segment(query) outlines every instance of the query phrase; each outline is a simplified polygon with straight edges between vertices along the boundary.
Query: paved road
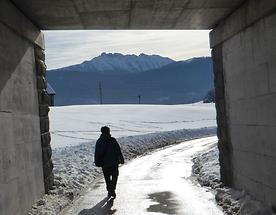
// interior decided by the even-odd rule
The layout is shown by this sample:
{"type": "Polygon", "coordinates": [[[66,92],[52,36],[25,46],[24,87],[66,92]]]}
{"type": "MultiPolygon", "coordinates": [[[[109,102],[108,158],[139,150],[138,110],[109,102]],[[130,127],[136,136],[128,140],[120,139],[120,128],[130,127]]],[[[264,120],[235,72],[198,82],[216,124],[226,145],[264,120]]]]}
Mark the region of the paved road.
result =
{"type": "Polygon", "coordinates": [[[103,215],[107,214],[126,215],[160,214],[193,215],[217,215],[222,214],[221,210],[216,206],[213,194],[202,188],[194,181],[190,178],[192,165],[191,159],[196,154],[209,148],[214,145],[217,141],[216,137],[209,137],[185,142],[171,147],[166,148],[145,156],[136,159],[121,167],[117,190],[117,198],[113,201],[106,198],[105,184],[103,178],[94,184],[76,200],[72,207],[63,212],[67,215],[103,215]]]}

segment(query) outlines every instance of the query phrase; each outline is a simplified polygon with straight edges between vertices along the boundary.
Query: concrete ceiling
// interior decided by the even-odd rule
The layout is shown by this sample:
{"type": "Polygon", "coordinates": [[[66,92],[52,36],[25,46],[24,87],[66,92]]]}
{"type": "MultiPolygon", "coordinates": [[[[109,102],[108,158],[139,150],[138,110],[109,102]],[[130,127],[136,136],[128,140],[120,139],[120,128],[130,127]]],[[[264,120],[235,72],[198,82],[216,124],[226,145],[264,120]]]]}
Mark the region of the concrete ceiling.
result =
{"type": "Polygon", "coordinates": [[[45,30],[64,29],[154,29],[211,29],[222,19],[228,15],[245,0],[22,0],[11,0],[18,8],[40,28],[45,30]]]}

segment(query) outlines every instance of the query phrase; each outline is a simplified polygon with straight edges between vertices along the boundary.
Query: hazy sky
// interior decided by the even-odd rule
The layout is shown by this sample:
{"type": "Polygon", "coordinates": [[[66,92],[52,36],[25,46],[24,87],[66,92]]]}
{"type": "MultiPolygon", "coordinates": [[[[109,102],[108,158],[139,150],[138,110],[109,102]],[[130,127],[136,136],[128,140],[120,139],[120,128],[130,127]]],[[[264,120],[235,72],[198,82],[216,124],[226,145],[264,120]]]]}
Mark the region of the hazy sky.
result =
{"type": "Polygon", "coordinates": [[[135,54],[145,53],[146,54],[155,54],[167,57],[176,60],[183,60],[198,56],[210,56],[209,39],[209,31],[165,30],[96,30],[91,31],[44,31],[46,44],[46,61],[48,69],[58,68],[83,62],[85,60],[89,60],[99,55],[103,52],[112,53],[135,54]]]}

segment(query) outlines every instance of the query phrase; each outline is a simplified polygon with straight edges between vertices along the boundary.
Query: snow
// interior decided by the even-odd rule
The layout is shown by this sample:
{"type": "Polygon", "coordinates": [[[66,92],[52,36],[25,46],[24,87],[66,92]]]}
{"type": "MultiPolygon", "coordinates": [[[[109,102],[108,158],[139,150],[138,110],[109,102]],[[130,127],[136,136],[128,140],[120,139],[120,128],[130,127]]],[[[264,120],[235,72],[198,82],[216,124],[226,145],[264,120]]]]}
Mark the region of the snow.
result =
{"type": "Polygon", "coordinates": [[[242,215],[276,215],[269,206],[265,205],[258,201],[248,194],[243,190],[238,190],[234,189],[224,186],[220,180],[220,169],[218,160],[219,156],[218,147],[214,146],[206,152],[197,155],[193,160],[194,163],[193,168],[193,173],[196,178],[201,185],[207,187],[211,188],[215,193],[217,202],[223,209],[225,214],[233,215],[237,214],[242,215]]]}
{"type": "MultiPolygon", "coordinates": [[[[93,165],[93,156],[95,145],[95,141],[90,142],[68,147],[57,148],[53,150],[53,155],[55,182],[54,189],[50,191],[49,195],[45,195],[42,200],[43,204],[39,202],[35,204],[29,214],[29,215],[42,214],[56,214],[71,203],[80,193],[87,186],[100,176],[101,170],[93,165]]],[[[126,160],[127,161],[156,149],[188,140],[202,137],[215,135],[216,131],[215,127],[210,128],[204,128],[189,130],[184,129],[180,130],[155,133],[126,137],[122,137],[117,139],[121,146],[122,151],[126,160]]]]}
{"type": "Polygon", "coordinates": [[[140,54],[139,56],[133,55],[125,55],[118,53],[103,53],[99,56],[93,59],[84,63],[83,66],[85,66],[89,68],[93,68],[94,70],[102,72],[109,71],[114,71],[119,70],[128,71],[132,73],[137,72],[141,72],[154,69],[160,68],[170,63],[174,62],[173,60],[156,55],[150,55],[140,54]]]}
{"type": "Polygon", "coordinates": [[[62,212],[63,215],[88,214],[111,214],[110,211],[116,211],[117,215],[140,214],[147,214],[154,211],[154,214],[164,214],[215,215],[222,215],[222,210],[215,204],[215,196],[205,188],[200,187],[191,177],[192,169],[192,158],[195,154],[207,150],[217,142],[216,136],[182,142],[173,146],[158,150],[141,157],[135,159],[120,168],[119,184],[116,190],[117,197],[109,211],[102,207],[107,201],[101,202],[106,196],[105,185],[103,179],[97,181],[90,186],[87,191],[83,192],[73,205],[62,212]]]}
{"type": "Polygon", "coordinates": [[[151,55],[141,54],[138,56],[133,54],[131,55],[125,55],[118,53],[102,53],[101,55],[94,58],[89,61],[85,61],[81,64],[76,65],[67,67],[68,70],[73,70],[77,67],[81,67],[83,71],[95,71],[103,73],[110,72],[118,73],[123,71],[129,73],[142,72],[146,71],[160,68],[176,61],[166,57],[162,57],[158,55],[151,55]]]}
{"type": "Polygon", "coordinates": [[[120,137],[146,134],[150,133],[183,129],[192,129],[216,126],[216,118],[215,105],[211,104],[195,103],[196,104],[180,105],[90,105],[76,106],[52,107],[50,112],[51,126],[50,128],[53,148],[58,148],[93,141],[99,137],[100,133],[99,128],[107,124],[111,129],[113,136],[120,137]]]}
{"type": "Polygon", "coordinates": [[[197,103],[188,105],[97,105],[78,106],[52,107],[50,112],[51,132],[53,155],[52,155],[54,166],[55,184],[54,189],[50,191],[49,195],[45,195],[42,199],[35,204],[29,214],[56,214],[69,204],[79,195],[81,191],[97,178],[101,172],[100,168],[96,168],[93,163],[93,158],[95,143],[100,134],[99,130],[101,126],[107,125],[110,126],[112,135],[116,137],[122,149],[124,156],[127,161],[156,149],[188,140],[217,134],[216,133],[215,106],[212,104],[197,103]]]}

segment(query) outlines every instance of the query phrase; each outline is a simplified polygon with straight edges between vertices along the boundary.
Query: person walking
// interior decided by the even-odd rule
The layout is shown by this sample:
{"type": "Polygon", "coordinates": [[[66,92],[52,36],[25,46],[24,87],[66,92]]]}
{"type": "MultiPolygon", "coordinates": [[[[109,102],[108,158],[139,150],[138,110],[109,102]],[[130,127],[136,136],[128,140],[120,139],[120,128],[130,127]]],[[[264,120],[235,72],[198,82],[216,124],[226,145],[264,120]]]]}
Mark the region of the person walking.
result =
{"type": "Polygon", "coordinates": [[[104,176],[106,184],[106,188],[108,192],[108,198],[113,197],[111,198],[116,198],[116,193],[115,193],[119,172],[119,164],[124,164],[124,158],[121,151],[120,147],[117,141],[114,137],[111,136],[110,132],[110,128],[106,126],[105,126],[101,128],[101,135],[99,139],[97,140],[95,150],[94,161],[96,166],[98,167],[102,167],[102,169],[104,176]]]}

